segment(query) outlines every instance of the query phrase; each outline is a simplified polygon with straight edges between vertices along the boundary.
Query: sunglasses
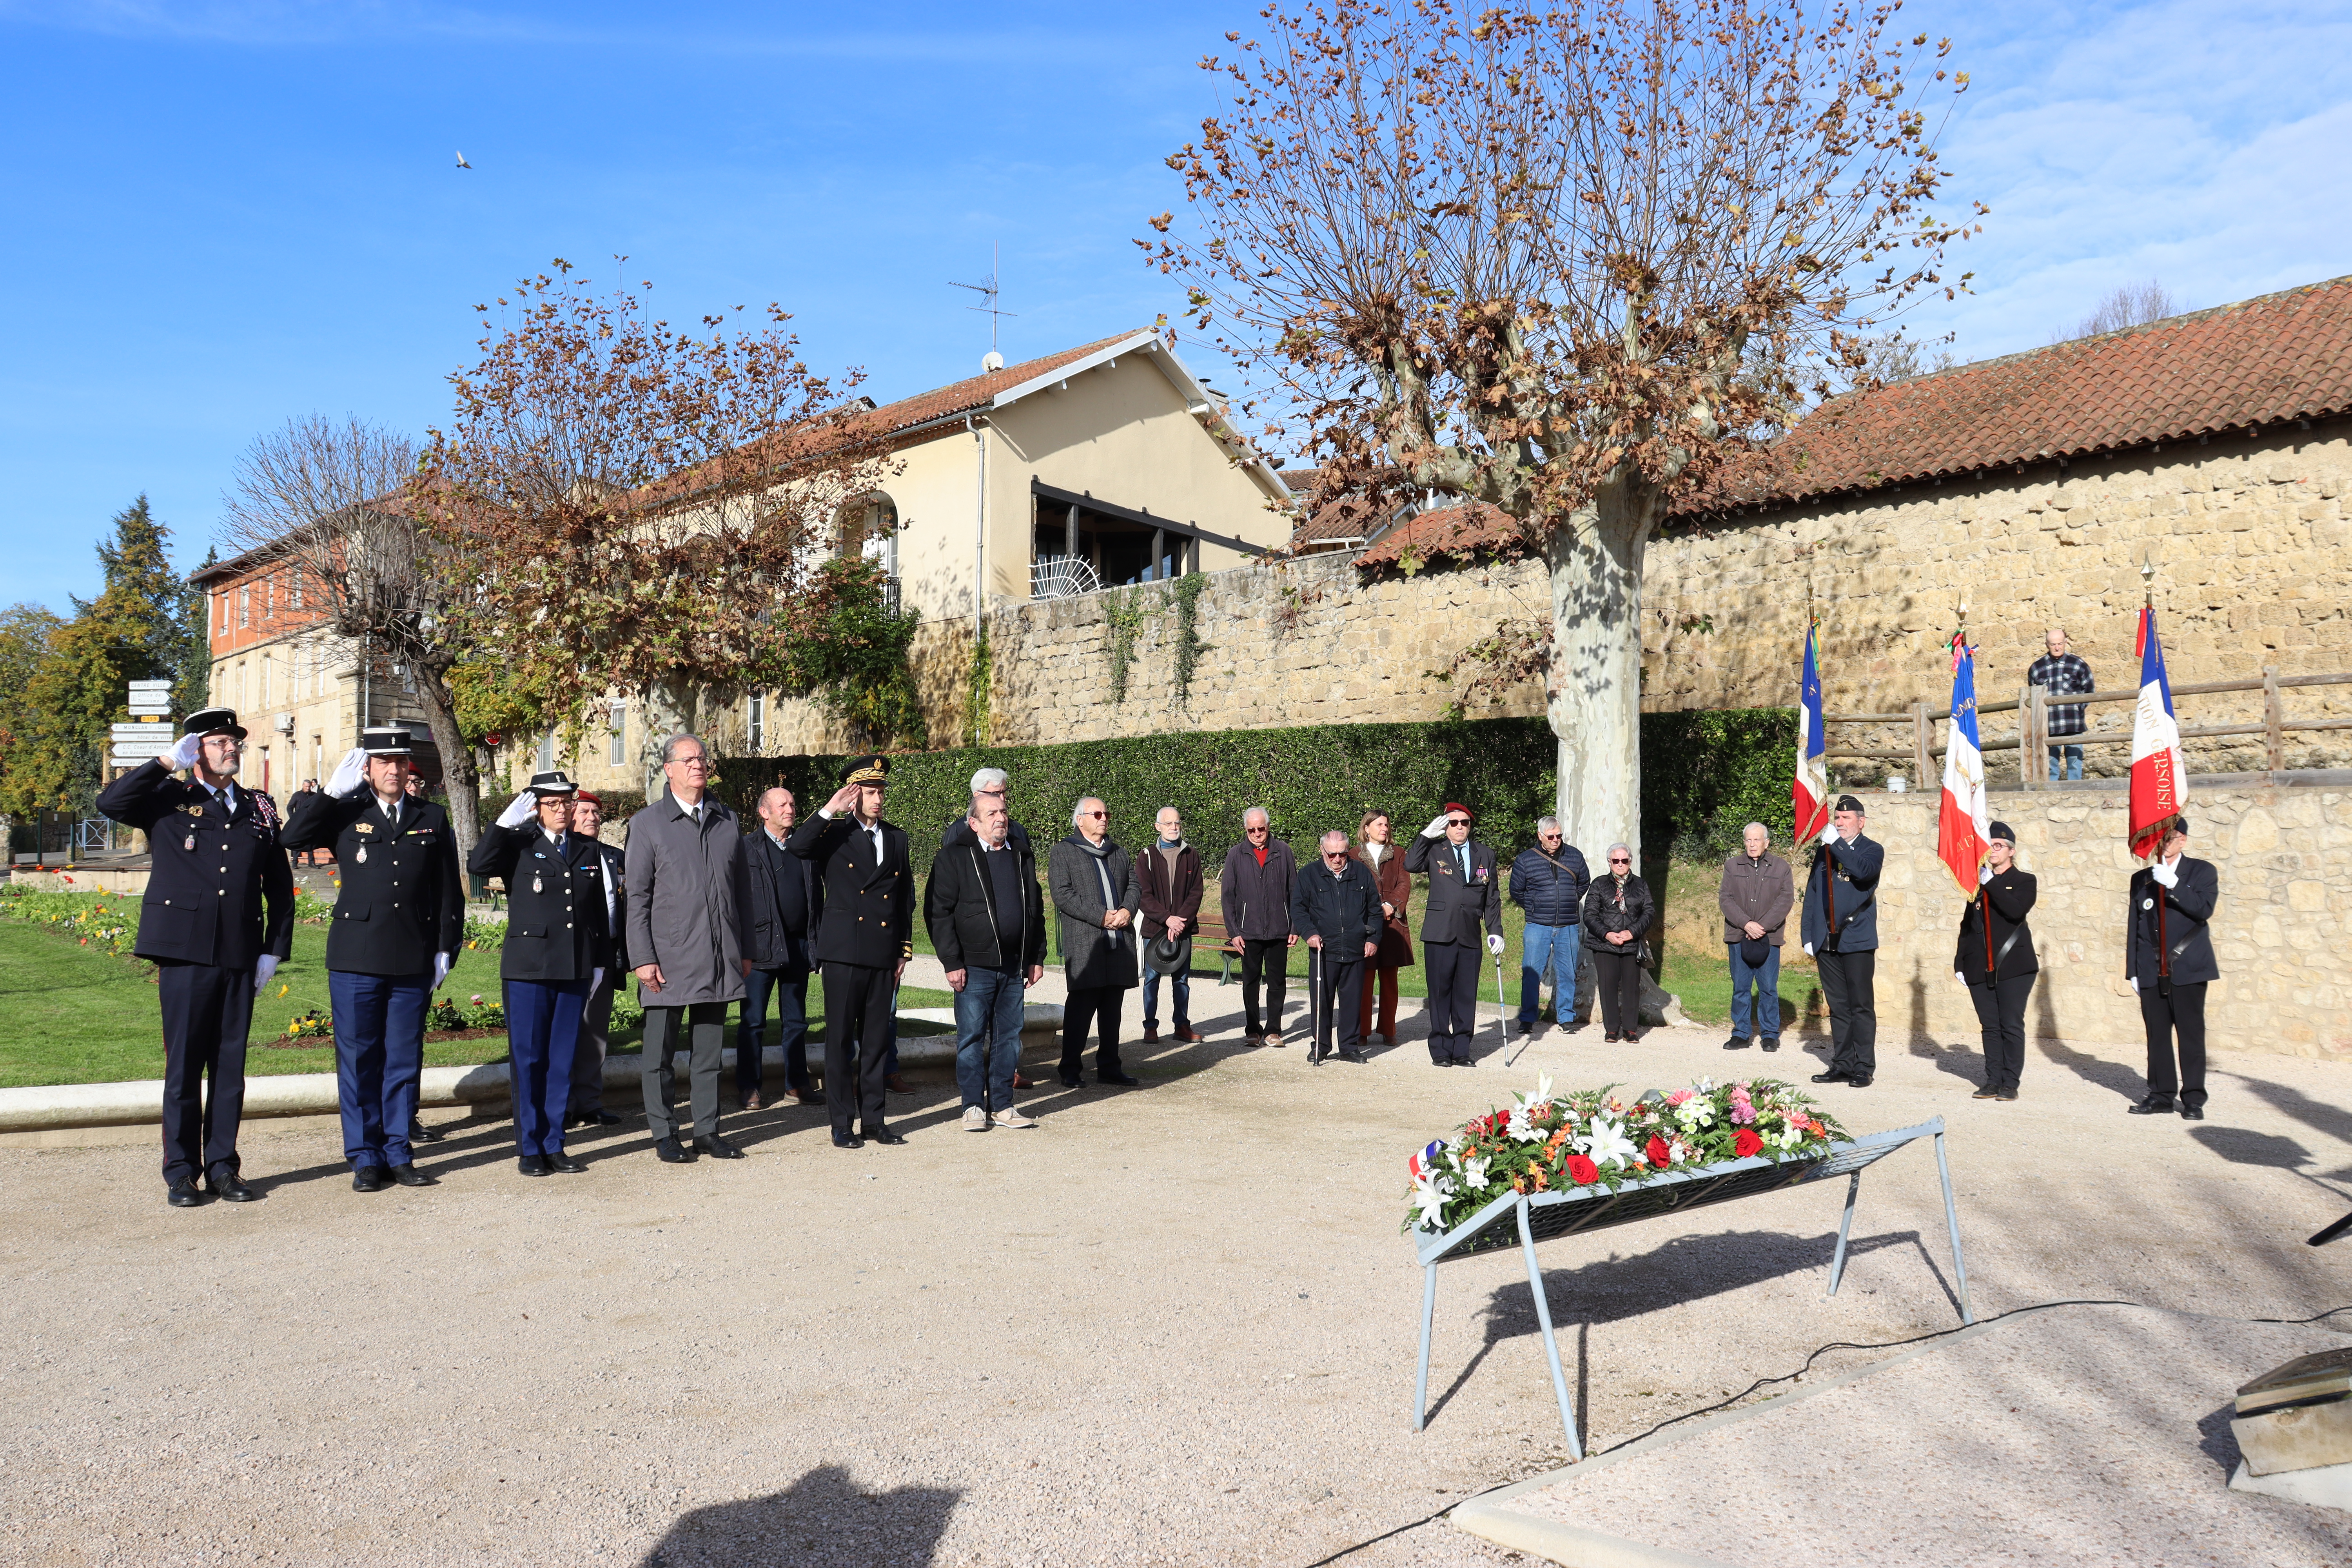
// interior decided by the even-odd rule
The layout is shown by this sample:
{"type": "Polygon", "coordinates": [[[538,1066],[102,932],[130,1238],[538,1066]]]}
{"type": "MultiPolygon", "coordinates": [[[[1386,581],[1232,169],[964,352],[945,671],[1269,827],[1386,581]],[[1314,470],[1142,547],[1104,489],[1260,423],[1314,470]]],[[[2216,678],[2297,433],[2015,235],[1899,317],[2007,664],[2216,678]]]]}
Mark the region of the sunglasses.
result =
{"type": "Polygon", "coordinates": [[[1469,818],[1449,818],[1446,825],[1450,827],[1466,827],[1472,826],[1469,818]]]}
{"type": "Polygon", "coordinates": [[[1255,826],[1244,829],[1249,836],[1256,836],[1267,833],[1270,829],[1262,826],[1255,826]]]}
{"type": "Polygon", "coordinates": [[[1091,813],[1080,814],[1088,818],[1101,819],[1107,817],[1107,811],[1098,810],[1091,813]]]}
{"type": "Polygon", "coordinates": [[[1609,864],[1615,865],[1630,865],[1630,858],[1623,857],[1613,857],[1609,859],[1609,864]]]}

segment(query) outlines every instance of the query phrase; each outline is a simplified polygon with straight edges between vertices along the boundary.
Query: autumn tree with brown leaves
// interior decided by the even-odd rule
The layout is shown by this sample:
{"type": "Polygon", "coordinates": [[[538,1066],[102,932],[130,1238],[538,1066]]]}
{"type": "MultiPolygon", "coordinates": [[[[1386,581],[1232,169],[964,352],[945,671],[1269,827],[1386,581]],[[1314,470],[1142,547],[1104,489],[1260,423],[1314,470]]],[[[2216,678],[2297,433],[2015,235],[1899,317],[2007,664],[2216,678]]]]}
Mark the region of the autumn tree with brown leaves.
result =
{"type": "Polygon", "coordinates": [[[432,432],[407,505],[466,565],[465,616],[577,742],[616,690],[642,701],[647,763],[670,731],[696,729],[746,690],[790,686],[802,667],[794,652],[827,615],[819,568],[831,552],[838,514],[887,476],[887,457],[845,400],[859,376],[819,377],[801,359],[784,311],[772,304],[755,330],[710,314],[693,331],[649,316],[646,284],[599,290],[559,259],[552,272],[526,279],[487,317],[477,363],[451,377],[458,405],[450,428],[432,432]]]}
{"type": "Polygon", "coordinates": [[[1548,718],[1559,741],[1558,809],[1574,842],[1639,841],[1640,605],[1644,547],[1671,504],[1862,362],[1860,342],[1913,300],[1965,286],[1942,277],[1943,251],[1965,226],[1937,216],[1937,137],[1965,78],[1940,67],[1948,47],[1895,34],[1895,6],[1805,8],[1789,0],[1588,0],[1544,12],[1331,0],[1303,15],[1264,11],[1263,34],[1202,65],[1223,79],[1231,100],[1170,163],[1184,178],[1194,233],[1161,214],[1147,256],[1189,286],[1192,316],[1245,371],[1269,439],[1302,447],[1323,471],[1311,505],[1431,490],[1501,508],[1550,570],[1548,718]]]}

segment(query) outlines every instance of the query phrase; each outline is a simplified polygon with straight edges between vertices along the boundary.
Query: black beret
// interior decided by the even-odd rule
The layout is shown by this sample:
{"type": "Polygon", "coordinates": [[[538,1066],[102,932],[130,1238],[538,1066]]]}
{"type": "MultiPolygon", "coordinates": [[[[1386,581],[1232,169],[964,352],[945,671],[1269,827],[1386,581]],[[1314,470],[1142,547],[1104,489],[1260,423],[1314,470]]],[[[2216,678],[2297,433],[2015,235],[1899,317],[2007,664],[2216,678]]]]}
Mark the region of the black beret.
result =
{"type": "Polygon", "coordinates": [[[1848,811],[1859,814],[1866,814],[1862,801],[1853,795],[1840,795],[1835,803],[1834,809],[1840,811],[1848,811]]]}
{"type": "Polygon", "coordinates": [[[1990,824],[1989,834],[1990,837],[2008,841],[2013,845],[2016,841],[2015,836],[2009,825],[1999,821],[1994,821],[1990,824]]]}

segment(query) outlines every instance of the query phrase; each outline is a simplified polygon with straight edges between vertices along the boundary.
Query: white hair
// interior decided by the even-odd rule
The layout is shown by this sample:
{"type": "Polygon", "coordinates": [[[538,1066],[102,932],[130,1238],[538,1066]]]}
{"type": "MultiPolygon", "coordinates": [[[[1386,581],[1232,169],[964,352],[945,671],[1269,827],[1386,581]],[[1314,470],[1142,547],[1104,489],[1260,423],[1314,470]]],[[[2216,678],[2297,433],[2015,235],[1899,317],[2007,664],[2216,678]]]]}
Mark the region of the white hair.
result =
{"type": "Polygon", "coordinates": [[[1547,815],[1538,819],[1536,828],[1538,834],[1548,831],[1559,831],[1561,827],[1560,820],[1555,816],[1547,815]]]}
{"type": "Polygon", "coordinates": [[[1082,826],[1085,817],[1085,807],[1088,805],[1103,805],[1104,802],[1099,797],[1089,795],[1081,796],[1074,805],[1071,816],[1072,826],[1082,826]]]}
{"type": "Polygon", "coordinates": [[[1270,813],[1263,806],[1253,806],[1245,809],[1242,816],[1242,820],[1245,828],[1253,816],[1265,820],[1270,827],[1270,813]]]}
{"type": "Polygon", "coordinates": [[[1625,850],[1630,863],[1633,857],[1631,847],[1624,843],[1619,842],[1611,844],[1604,852],[1604,860],[1620,850],[1625,850]]]}
{"type": "Polygon", "coordinates": [[[1343,848],[1347,847],[1350,840],[1349,835],[1341,829],[1334,828],[1327,831],[1321,836],[1320,844],[1327,847],[1336,839],[1343,848]]]}
{"type": "Polygon", "coordinates": [[[1769,840],[1770,831],[1768,826],[1759,821],[1751,821],[1744,826],[1742,831],[1743,838],[1748,831],[1751,829],[1763,832],[1769,840]]]}
{"type": "Polygon", "coordinates": [[[976,795],[1009,786],[1008,775],[1003,768],[984,767],[971,774],[970,784],[971,793],[976,795]]]}

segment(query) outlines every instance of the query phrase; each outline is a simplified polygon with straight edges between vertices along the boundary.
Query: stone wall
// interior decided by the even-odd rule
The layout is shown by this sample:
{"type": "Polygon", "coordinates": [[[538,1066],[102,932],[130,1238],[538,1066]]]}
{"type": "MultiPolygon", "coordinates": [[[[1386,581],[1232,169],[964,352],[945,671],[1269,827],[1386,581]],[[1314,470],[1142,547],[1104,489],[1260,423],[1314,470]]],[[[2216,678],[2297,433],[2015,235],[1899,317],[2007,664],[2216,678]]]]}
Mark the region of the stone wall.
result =
{"type": "MultiPolygon", "coordinates": [[[[2221,893],[2211,927],[2221,980],[2209,990],[2208,1016],[2213,1047],[2336,1058],[2352,1056],[2352,947],[2342,936],[2352,910],[2352,791],[2292,787],[2199,792],[2192,788],[2190,854],[2216,864],[2221,893]]],[[[2125,904],[2136,860],[2126,848],[2126,793],[2119,787],[2095,791],[1994,794],[1991,813],[2017,831],[2020,864],[2038,879],[2038,900],[2030,921],[2042,969],[2027,1015],[2030,1037],[2129,1046],[2143,1039],[2136,994],[2124,976],[2125,904]]],[[[1979,1029],[1966,990],[1952,979],[1953,947],[1963,900],[1936,854],[1936,796],[1868,792],[1868,832],[1888,849],[1878,897],[1882,942],[1875,979],[1882,1052],[1916,1042],[1973,1046],[1979,1029]]]]}

